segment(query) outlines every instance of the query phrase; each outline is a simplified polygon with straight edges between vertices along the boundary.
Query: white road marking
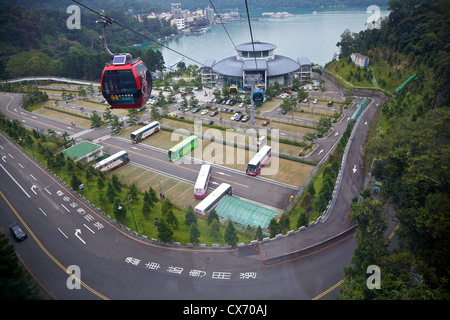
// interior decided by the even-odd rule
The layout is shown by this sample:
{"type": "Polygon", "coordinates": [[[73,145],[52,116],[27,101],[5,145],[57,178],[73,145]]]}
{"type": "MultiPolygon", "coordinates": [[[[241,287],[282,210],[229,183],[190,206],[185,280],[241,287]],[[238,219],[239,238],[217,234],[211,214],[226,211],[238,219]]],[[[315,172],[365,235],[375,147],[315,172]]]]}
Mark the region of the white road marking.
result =
{"type": "Polygon", "coordinates": [[[9,176],[25,194],[28,198],[32,198],[31,197],[24,189],[12,176],[0,163],[0,166],[9,176]]]}

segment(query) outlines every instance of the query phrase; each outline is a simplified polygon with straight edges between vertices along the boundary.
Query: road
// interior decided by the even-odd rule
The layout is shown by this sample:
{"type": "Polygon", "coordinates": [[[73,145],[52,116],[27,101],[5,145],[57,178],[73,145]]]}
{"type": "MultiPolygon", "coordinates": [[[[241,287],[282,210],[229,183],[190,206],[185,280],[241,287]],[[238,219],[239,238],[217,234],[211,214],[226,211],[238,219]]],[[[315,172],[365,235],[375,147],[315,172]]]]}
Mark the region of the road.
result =
{"type": "Polygon", "coordinates": [[[0,223],[3,229],[12,222],[19,221],[30,236],[28,240],[14,244],[25,265],[48,291],[49,296],[61,299],[229,299],[235,300],[258,299],[309,299],[318,295],[342,278],[342,267],[348,263],[355,243],[351,237],[305,259],[300,258],[294,261],[272,266],[262,264],[252,246],[236,249],[197,249],[161,247],[128,233],[85,203],[72,193],[69,188],[54,177],[0,133],[0,154],[3,160],[0,167],[1,191],[0,205],[2,209],[0,223]],[[81,272],[80,278],[82,282],[80,289],[68,289],[67,284],[68,276],[65,271],[69,266],[77,266],[81,272]]]}
{"type": "MultiPolygon", "coordinates": [[[[371,114],[376,108],[371,108],[364,116],[368,118],[368,124],[359,127],[350,151],[341,189],[334,209],[327,222],[279,239],[257,244],[257,250],[251,245],[230,249],[208,249],[158,246],[150,241],[136,237],[111,221],[85,203],[7,138],[4,134],[0,132],[0,178],[2,182],[0,189],[1,227],[4,232],[10,223],[17,221],[25,228],[30,237],[25,241],[14,245],[23,262],[52,298],[65,299],[240,299],[311,299],[315,297],[336,298],[336,290],[327,291],[340,281],[343,275],[342,268],[349,264],[355,244],[351,234],[318,250],[270,265],[262,263],[265,259],[304,248],[339,233],[353,224],[347,214],[351,198],[359,192],[364,178],[363,160],[361,150],[365,142],[371,114]],[[79,267],[82,284],[79,289],[68,289],[66,268],[73,265],[79,267]],[[357,171],[352,174],[355,164],[357,171]]],[[[33,127],[42,123],[44,119],[34,119],[31,114],[22,114],[9,95],[0,95],[2,112],[6,109],[24,121],[25,126],[33,127]]],[[[52,127],[74,134],[82,130],[55,122],[48,122],[52,127]]],[[[152,162],[164,165],[157,150],[152,162]]],[[[190,170],[182,169],[177,174],[185,174],[189,180],[190,170]]],[[[125,141],[110,138],[106,143],[120,143],[125,141]]]]}
{"type": "MultiPolygon", "coordinates": [[[[0,112],[13,119],[18,119],[25,126],[29,128],[50,128],[61,134],[65,132],[79,138],[96,140],[103,138],[99,144],[103,145],[108,153],[112,154],[121,150],[125,150],[129,152],[132,163],[183,181],[194,184],[196,180],[201,164],[193,160],[189,161],[187,157],[174,163],[168,160],[167,151],[142,144],[135,145],[128,140],[110,136],[110,128],[104,127],[93,130],[73,126],[69,123],[65,123],[40,115],[31,113],[20,108],[21,100],[19,95],[9,95],[0,95],[0,112]]],[[[234,195],[244,199],[248,199],[281,210],[288,205],[290,196],[296,193],[299,187],[285,184],[259,176],[251,177],[242,172],[212,163],[212,182],[221,183],[225,182],[232,185],[234,195]],[[269,198],[264,195],[272,192],[273,196],[269,198]]]]}

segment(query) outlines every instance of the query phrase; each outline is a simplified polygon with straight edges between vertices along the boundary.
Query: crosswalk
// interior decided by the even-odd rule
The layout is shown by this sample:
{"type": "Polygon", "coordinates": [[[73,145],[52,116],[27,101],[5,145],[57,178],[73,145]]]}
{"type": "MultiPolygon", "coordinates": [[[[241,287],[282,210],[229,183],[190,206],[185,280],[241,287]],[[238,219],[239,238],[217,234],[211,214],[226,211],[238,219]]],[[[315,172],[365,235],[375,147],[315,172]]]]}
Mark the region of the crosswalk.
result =
{"type": "Polygon", "coordinates": [[[88,133],[94,130],[95,129],[87,129],[85,130],[84,130],[75,134],[70,136],[69,139],[75,139],[88,133]]]}

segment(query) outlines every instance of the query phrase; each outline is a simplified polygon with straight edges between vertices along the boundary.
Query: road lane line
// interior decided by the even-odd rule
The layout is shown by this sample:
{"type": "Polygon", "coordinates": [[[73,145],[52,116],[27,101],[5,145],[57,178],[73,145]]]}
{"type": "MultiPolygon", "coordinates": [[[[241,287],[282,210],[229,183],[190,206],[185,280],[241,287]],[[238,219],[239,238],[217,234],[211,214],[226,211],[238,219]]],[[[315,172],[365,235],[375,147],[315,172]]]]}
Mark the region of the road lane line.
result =
{"type": "Polygon", "coordinates": [[[40,208],[38,209],[46,216],[47,216],[45,212],[40,208]]]}
{"type": "Polygon", "coordinates": [[[88,230],[94,234],[95,234],[95,232],[89,228],[86,224],[83,224],[88,230]]]}
{"type": "MultiPolygon", "coordinates": [[[[206,249],[202,248],[197,250],[196,249],[188,248],[165,247],[157,244],[150,243],[147,241],[139,240],[125,232],[113,224],[107,219],[82,201],[79,201],[81,205],[100,219],[118,232],[132,240],[148,246],[155,247],[160,249],[176,251],[204,252],[211,253],[226,253],[236,251],[239,249],[235,248],[221,250],[211,249],[206,249]]],[[[26,158],[33,165],[50,179],[63,190],[65,190],[69,195],[73,191],[70,191],[62,184],[51,175],[47,170],[42,168],[27,154],[23,150],[18,147],[12,142],[8,140],[2,132],[0,132],[0,136],[4,138],[7,143],[8,143],[26,158]]],[[[87,290],[89,290],[94,293],[91,288],[87,290]]],[[[101,295],[97,291],[96,295],[101,295]]],[[[109,299],[105,297],[104,299],[109,299]]]]}
{"type": "Polygon", "coordinates": [[[31,197],[24,189],[12,176],[0,163],[0,166],[9,176],[19,187],[25,194],[28,198],[32,198],[31,197]]]}
{"type": "MultiPolygon", "coordinates": [[[[129,148],[127,151],[153,160],[178,167],[179,168],[181,168],[185,170],[192,171],[198,173],[198,171],[193,169],[184,167],[176,164],[159,159],[149,156],[139,153],[133,150],[129,150],[129,148]]],[[[234,184],[242,187],[249,188],[249,186],[247,185],[245,185],[224,179],[219,177],[214,177],[217,179],[234,184]]],[[[104,144],[113,147],[113,148],[117,148],[118,147],[105,142],[101,142],[104,144]]]]}
{"type": "Polygon", "coordinates": [[[58,229],[63,236],[67,239],[68,239],[67,235],[65,235],[63,231],[59,228],[58,229]]]}
{"type": "MultiPolygon", "coordinates": [[[[44,253],[58,266],[67,274],[75,279],[85,288],[95,295],[104,300],[108,300],[110,299],[95,290],[82,281],[77,277],[71,273],[67,271],[67,268],[62,265],[42,244],[22,218],[2,192],[0,189],[0,195],[5,201],[13,212],[20,221],[24,227],[35,241],[44,253]]],[[[62,231],[58,227],[58,230],[62,231]]]]}

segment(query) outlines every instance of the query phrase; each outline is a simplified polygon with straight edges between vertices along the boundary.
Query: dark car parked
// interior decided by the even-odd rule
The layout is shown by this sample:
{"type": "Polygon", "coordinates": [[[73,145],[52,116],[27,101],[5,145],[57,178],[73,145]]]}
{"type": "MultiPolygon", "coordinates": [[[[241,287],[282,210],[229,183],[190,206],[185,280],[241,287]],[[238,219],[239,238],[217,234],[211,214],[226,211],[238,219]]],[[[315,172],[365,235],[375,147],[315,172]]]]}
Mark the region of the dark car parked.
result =
{"type": "Polygon", "coordinates": [[[9,226],[10,231],[14,238],[18,241],[22,241],[26,239],[27,238],[27,234],[22,230],[18,224],[19,223],[14,223],[9,226]]]}

